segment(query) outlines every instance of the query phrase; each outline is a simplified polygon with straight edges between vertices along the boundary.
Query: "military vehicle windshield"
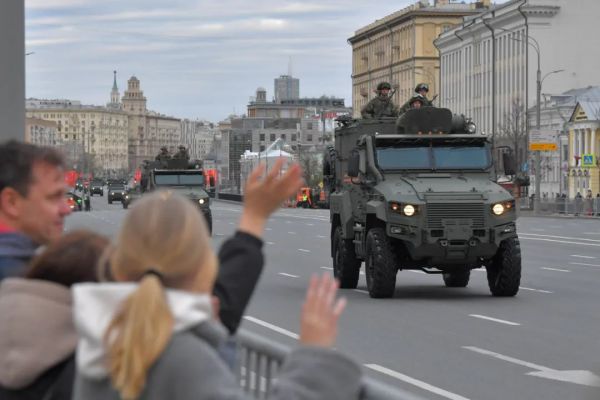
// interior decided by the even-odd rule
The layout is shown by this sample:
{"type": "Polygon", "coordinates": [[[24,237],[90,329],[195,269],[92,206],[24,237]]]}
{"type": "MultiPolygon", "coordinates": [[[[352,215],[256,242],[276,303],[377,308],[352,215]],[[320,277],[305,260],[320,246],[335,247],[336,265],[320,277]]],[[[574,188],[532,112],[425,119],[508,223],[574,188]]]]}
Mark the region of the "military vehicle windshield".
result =
{"type": "Polygon", "coordinates": [[[451,145],[447,143],[432,144],[428,146],[421,143],[417,144],[405,144],[400,145],[396,144],[385,145],[385,143],[377,143],[376,155],[378,165],[383,171],[400,170],[422,169],[435,170],[483,170],[488,169],[491,165],[491,156],[489,146],[483,143],[479,144],[451,145]]]}
{"type": "Polygon", "coordinates": [[[160,186],[162,185],[167,186],[204,186],[204,176],[201,174],[156,174],[154,178],[156,186],[160,186]]]}

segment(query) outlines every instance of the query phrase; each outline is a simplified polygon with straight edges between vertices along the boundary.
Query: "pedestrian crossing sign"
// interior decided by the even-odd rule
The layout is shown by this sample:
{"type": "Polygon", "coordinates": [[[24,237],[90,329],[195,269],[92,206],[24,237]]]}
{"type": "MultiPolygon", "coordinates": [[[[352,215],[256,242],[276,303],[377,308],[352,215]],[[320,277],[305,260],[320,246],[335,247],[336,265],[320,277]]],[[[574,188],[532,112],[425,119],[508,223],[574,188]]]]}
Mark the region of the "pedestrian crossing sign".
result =
{"type": "Polygon", "coordinates": [[[582,167],[591,167],[596,166],[596,158],[594,154],[584,154],[582,158],[582,167]]]}

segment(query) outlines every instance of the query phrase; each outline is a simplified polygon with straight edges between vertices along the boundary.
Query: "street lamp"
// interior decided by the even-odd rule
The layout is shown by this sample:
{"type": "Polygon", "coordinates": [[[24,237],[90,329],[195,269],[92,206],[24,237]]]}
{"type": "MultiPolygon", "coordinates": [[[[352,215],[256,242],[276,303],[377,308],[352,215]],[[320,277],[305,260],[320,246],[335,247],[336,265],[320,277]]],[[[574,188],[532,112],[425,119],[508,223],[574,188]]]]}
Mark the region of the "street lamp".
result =
{"type": "MultiPolygon", "coordinates": [[[[547,72],[542,78],[541,69],[541,50],[539,42],[534,38],[528,35],[525,37],[529,40],[527,44],[530,45],[536,51],[537,57],[536,86],[536,128],[539,132],[541,123],[541,91],[543,82],[549,75],[565,71],[563,69],[547,72]]],[[[541,170],[541,158],[540,151],[535,151],[535,187],[534,208],[534,212],[537,216],[540,212],[541,170]]],[[[522,42],[522,39],[514,38],[510,37],[511,40],[522,42]]],[[[528,143],[529,141],[529,131],[528,133],[528,143]]],[[[510,31],[503,29],[502,30],[510,32],[510,31]]]]}

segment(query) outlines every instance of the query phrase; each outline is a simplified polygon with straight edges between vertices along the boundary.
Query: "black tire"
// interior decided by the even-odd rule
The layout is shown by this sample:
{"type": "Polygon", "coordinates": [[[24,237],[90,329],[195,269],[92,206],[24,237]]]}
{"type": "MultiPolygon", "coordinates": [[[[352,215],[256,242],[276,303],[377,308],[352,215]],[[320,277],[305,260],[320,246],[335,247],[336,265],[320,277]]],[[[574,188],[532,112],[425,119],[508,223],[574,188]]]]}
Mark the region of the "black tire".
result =
{"type": "Polygon", "coordinates": [[[128,209],[128,203],[123,203],[123,209],[128,209]]]}
{"type": "Polygon", "coordinates": [[[382,228],[372,228],[367,232],[366,243],[366,255],[365,270],[367,285],[370,297],[375,298],[387,298],[394,296],[397,271],[397,259],[395,254],[391,247],[389,239],[382,228]]]}
{"type": "Polygon", "coordinates": [[[361,264],[361,261],[356,258],[353,241],[351,240],[344,239],[342,235],[342,229],[339,225],[334,232],[332,240],[333,267],[334,275],[340,282],[340,288],[351,289],[355,289],[358,283],[361,264]]]}
{"type": "Polygon", "coordinates": [[[112,204],[112,200],[110,199],[108,199],[108,204],[112,204]]]}
{"type": "Polygon", "coordinates": [[[442,274],[444,282],[447,287],[465,287],[468,285],[470,277],[470,270],[463,270],[465,271],[460,271],[449,273],[444,273],[442,274]]]}
{"type": "Polygon", "coordinates": [[[493,296],[507,297],[516,295],[519,289],[521,274],[521,255],[520,244],[518,238],[510,238],[503,241],[500,246],[490,265],[487,266],[487,277],[490,290],[493,296]]]}

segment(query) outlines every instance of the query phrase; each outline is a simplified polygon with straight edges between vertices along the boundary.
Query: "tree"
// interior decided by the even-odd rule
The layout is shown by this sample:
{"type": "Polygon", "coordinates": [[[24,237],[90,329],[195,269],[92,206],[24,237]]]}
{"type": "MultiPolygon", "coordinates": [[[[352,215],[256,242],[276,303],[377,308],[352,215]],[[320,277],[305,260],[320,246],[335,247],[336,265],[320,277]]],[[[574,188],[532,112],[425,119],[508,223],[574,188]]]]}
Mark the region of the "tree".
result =
{"type": "Polygon", "coordinates": [[[507,146],[512,149],[517,165],[517,171],[522,171],[524,164],[527,159],[528,150],[527,147],[527,116],[524,104],[519,98],[515,98],[511,103],[510,109],[504,113],[502,120],[499,126],[499,134],[495,139],[495,146],[507,146]]]}
{"type": "Polygon", "coordinates": [[[299,163],[303,170],[304,174],[304,178],[306,183],[309,187],[313,187],[317,185],[321,182],[323,178],[322,173],[322,154],[305,150],[299,153],[299,163]]]}

